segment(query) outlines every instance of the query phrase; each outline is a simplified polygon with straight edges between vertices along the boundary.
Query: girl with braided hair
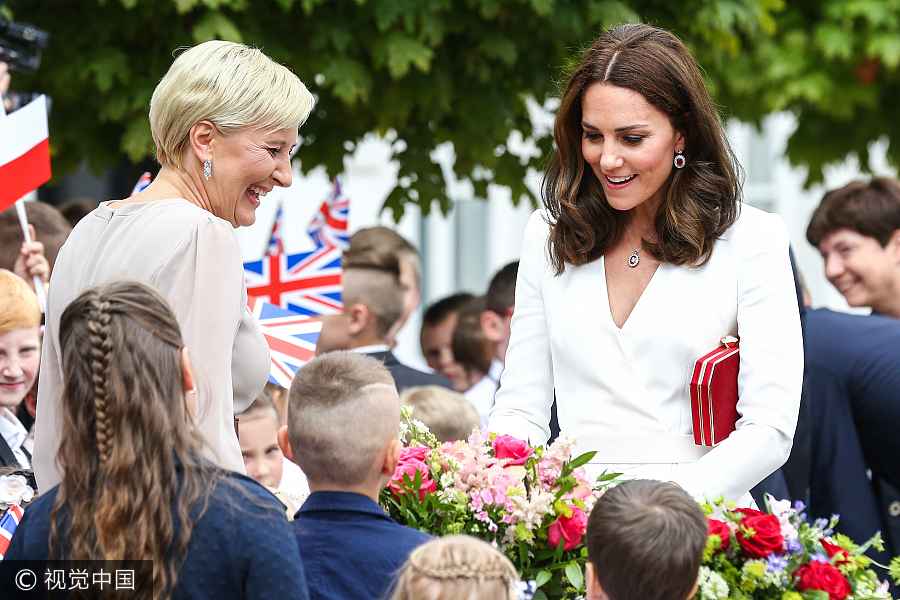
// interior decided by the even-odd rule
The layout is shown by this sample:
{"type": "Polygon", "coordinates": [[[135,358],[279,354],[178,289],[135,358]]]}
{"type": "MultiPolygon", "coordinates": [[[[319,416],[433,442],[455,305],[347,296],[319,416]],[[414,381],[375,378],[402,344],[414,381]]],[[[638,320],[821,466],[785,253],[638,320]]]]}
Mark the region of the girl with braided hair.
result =
{"type": "Polygon", "coordinates": [[[515,568],[509,559],[486,542],[466,535],[451,535],[422,544],[411,553],[401,572],[391,600],[522,600],[531,596],[523,588],[515,568]]]}
{"type": "Polygon", "coordinates": [[[29,506],[8,551],[6,559],[125,560],[153,560],[152,572],[134,573],[134,588],[127,597],[157,600],[173,598],[251,598],[308,599],[298,550],[278,500],[252,479],[217,467],[199,455],[203,440],[191,422],[195,408],[191,362],[175,317],[162,296],[149,286],[134,280],[117,280],[83,292],[62,312],[59,331],[64,384],[60,401],[61,438],[57,457],[63,480],[29,506]]]}

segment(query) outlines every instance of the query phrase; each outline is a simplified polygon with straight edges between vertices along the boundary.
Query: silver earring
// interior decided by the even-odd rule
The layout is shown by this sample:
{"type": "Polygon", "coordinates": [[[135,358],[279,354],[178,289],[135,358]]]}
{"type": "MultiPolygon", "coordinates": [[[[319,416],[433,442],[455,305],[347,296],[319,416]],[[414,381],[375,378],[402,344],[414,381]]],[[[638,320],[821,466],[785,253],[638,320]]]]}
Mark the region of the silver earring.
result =
{"type": "Polygon", "coordinates": [[[207,181],[211,178],[211,168],[212,162],[211,158],[206,158],[204,162],[204,176],[207,181]]]}
{"type": "Polygon", "coordinates": [[[682,169],[686,164],[686,160],[683,154],[683,151],[679,150],[680,151],[676,151],[673,161],[674,166],[678,169],[682,169]]]}

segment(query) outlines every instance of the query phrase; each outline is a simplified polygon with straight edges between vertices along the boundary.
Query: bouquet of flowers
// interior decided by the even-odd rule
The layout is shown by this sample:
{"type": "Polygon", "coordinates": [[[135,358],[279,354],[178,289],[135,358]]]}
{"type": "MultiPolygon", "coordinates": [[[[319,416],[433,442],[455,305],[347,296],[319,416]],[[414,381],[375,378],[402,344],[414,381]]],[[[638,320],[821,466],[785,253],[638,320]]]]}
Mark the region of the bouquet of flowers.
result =
{"type": "MultiPolygon", "coordinates": [[[[713,502],[699,502],[709,519],[710,529],[699,578],[699,588],[693,600],[723,600],[727,598],[762,600],[861,600],[890,598],[887,582],[879,582],[875,573],[870,567],[874,563],[863,554],[870,547],[882,550],[883,544],[879,533],[860,547],[845,536],[832,531],[839,517],[808,522],[803,511],[805,507],[798,501],[793,507],[788,500],[776,501],[770,495],[767,500],[767,512],[725,505],[721,498],[713,502]],[[719,518],[709,518],[719,510],[719,518]]],[[[896,581],[900,576],[900,559],[894,559],[888,570],[896,581]]]]}
{"type": "Polygon", "coordinates": [[[411,418],[411,407],[404,407],[401,434],[411,444],[403,449],[398,467],[390,484],[381,494],[380,502],[390,516],[400,523],[438,536],[463,533],[491,542],[510,558],[524,580],[534,580],[536,589],[533,598],[577,598],[584,590],[584,566],[587,554],[583,540],[588,514],[604,488],[614,481],[617,474],[606,474],[590,482],[583,467],[596,453],[591,452],[572,459],[573,437],[564,434],[547,448],[530,446],[527,442],[508,436],[475,430],[467,441],[439,443],[423,424],[411,418]]]}

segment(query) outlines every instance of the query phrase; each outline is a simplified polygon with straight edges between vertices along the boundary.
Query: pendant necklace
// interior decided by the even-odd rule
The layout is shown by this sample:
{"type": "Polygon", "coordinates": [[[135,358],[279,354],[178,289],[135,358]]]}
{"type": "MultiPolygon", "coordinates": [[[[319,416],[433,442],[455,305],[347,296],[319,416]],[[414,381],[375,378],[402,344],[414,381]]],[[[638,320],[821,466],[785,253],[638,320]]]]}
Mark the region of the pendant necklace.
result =
{"type": "MultiPolygon", "coordinates": [[[[636,267],[639,263],[639,252],[643,247],[636,249],[635,248],[626,227],[624,227],[629,243],[633,251],[632,255],[627,259],[628,266],[632,268],[636,267]]],[[[655,236],[655,231],[648,239],[648,241],[655,236]]]]}

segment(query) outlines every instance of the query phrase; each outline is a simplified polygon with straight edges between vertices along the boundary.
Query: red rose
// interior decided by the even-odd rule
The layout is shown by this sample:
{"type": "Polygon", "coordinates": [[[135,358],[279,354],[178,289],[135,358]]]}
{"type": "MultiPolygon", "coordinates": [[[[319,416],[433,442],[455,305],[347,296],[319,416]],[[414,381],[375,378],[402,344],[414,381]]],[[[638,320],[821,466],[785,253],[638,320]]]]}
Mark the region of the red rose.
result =
{"type": "Polygon", "coordinates": [[[410,461],[417,462],[426,462],[429,457],[430,459],[431,453],[430,449],[426,446],[410,446],[402,448],[399,459],[398,464],[403,464],[410,461]]]}
{"type": "Polygon", "coordinates": [[[572,517],[562,516],[549,527],[548,532],[548,541],[554,550],[562,539],[566,540],[563,547],[567,551],[576,548],[581,542],[586,529],[588,517],[586,513],[580,508],[572,506],[572,517]]]}
{"type": "Polygon", "coordinates": [[[534,452],[527,442],[508,435],[500,435],[493,438],[492,445],[496,458],[501,459],[511,459],[506,464],[507,466],[524,465],[528,458],[534,452]]]}
{"type": "Polygon", "coordinates": [[[729,545],[731,532],[728,526],[728,524],[722,521],[708,518],[709,528],[708,536],[717,535],[721,538],[721,548],[724,549],[729,545]]]}
{"type": "Polygon", "coordinates": [[[421,485],[418,491],[419,495],[419,501],[423,500],[426,494],[435,492],[437,488],[436,481],[430,477],[430,469],[426,463],[419,461],[410,460],[402,464],[398,464],[393,477],[389,485],[394,496],[397,497],[406,493],[397,482],[403,482],[403,478],[404,474],[408,475],[411,482],[415,482],[416,472],[422,472],[422,480],[421,485]]]}
{"type": "Polygon", "coordinates": [[[812,560],[809,564],[802,565],[795,573],[797,591],[818,590],[825,591],[829,596],[830,600],[843,600],[852,592],[849,582],[835,567],[830,564],[812,560]]]}
{"type": "Polygon", "coordinates": [[[837,559],[836,564],[842,564],[850,562],[849,553],[844,548],[837,544],[822,539],[821,543],[829,558],[833,558],[840,553],[840,557],[837,559]]]}
{"type": "Polygon", "coordinates": [[[751,558],[764,558],[775,552],[779,553],[783,548],[784,539],[781,531],[781,527],[777,517],[752,509],[741,508],[731,512],[741,513],[745,516],[740,522],[735,536],[744,554],[751,558]]]}

